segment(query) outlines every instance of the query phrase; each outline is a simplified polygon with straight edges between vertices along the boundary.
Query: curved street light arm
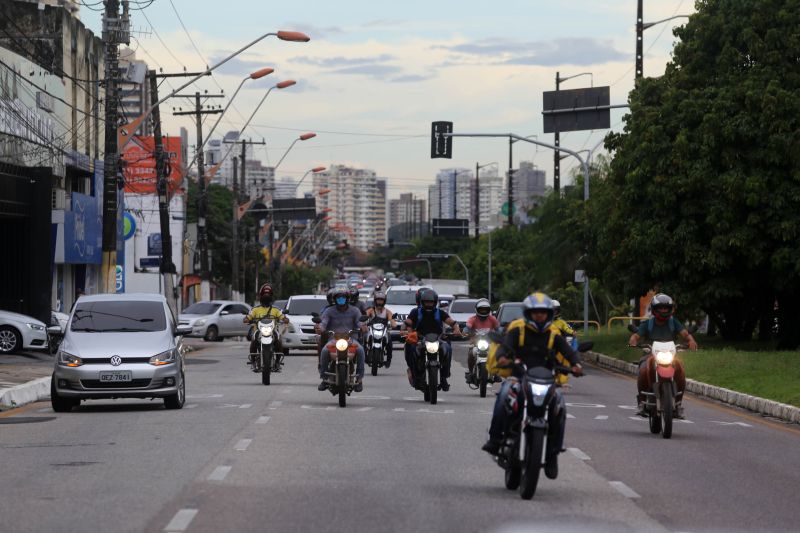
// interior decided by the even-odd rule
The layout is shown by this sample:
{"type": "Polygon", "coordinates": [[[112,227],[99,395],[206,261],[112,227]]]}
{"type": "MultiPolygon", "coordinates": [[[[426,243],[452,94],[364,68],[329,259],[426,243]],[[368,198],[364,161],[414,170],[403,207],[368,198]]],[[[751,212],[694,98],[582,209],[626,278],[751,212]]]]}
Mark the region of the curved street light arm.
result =
{"type": "Polygon", "coordinates": [[[658,24],[671,20],[679,18],[690,18],[690,15],[676,15],[654,22],[642,23],[642,30],[647,29],[658,24]]]}

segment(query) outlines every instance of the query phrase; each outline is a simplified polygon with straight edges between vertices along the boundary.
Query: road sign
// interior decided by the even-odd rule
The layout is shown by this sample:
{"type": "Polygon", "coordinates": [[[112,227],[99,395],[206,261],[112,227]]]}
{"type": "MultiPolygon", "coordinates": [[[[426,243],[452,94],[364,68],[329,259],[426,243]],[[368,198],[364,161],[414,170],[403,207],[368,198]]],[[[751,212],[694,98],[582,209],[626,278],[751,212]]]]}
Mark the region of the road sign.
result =
{"type": "Polygon", "coordinates": [[[452,159],[452,137],[441,135],[445,133],[453,133],[453,122],[439,121],[437,122],[432,122],[431,139],[431,158],[443,158],[452,159]]]}
{"type": "MultiPolygon", "coordinates": [[[[501,210],[501,214],[504,216],[508,216],[508,203],[506,202],[502,205],[501,210]]],[[[517,208],[515,204],[512,209],[514,215],[515,213],[516,215],[517,208]]]]}
{"type": "Polygon", "coordinates": [[[586,281],[585,272],[584,270],[575,270],[574,273],[574,282],[577,283],[583,283],[586,281]]]}
{"type": "Polygon", "coordinates": [[[548,133],[603,129],[608,129],[610,125],[610,86],[585,88],[569,90],[549,91],[543,92],[543,119],[544,133],[548,133]]]}
{"type": "Polygon", "coordinates": [[[395,259],[391,259],[390,262],[390,267],[393,269],[398,269],[400,265],[399,260],[395,259]]]}
{"type": "Polygon", "coordinates": [[[434,218],[432,221],[432,235],[437,236],[462,237],[469,237],[469,219],[440,219],[434,218]]]}
{"type": "Polygon", "coordinates": [[[306,220],[315,218],[316,214],[316,204],[314,198],[294,198],[290,199],[273,199],[274,218],[277,220],[306,220]]]}

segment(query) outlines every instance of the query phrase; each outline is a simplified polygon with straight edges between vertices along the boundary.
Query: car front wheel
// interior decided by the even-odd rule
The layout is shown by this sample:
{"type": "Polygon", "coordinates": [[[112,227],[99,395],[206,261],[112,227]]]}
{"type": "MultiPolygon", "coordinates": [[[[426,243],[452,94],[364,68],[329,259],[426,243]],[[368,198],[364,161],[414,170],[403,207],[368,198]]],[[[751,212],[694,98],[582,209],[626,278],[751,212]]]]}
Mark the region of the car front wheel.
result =
{"type": "Polygon", "coordinates": [[[0,354],[10,354],[16,352],[21,348],[22,342],[21,336],[17,330],[10,326],[2,326],[0,329],[0,354]]]}

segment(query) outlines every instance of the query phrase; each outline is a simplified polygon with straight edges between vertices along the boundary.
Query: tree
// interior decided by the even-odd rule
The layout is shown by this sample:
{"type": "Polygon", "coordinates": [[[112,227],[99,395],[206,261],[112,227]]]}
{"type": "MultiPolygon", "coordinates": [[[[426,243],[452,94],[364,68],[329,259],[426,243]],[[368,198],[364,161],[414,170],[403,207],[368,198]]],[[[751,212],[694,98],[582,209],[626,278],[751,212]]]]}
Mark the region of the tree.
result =
{"type": "Polygon", "coordinates": [[[594,190],[590,215],[595,241],[593,260],[596,266],[605,265],[603,276],[606,283],[628,294],[639,294],[653,287],[673,294],[681,304],[704,308],[727,339],[749,339],[759,321],[763,329],[777,302],[781,313],[782,345],[789,348],[800,344],[800,308],[795,303],[800,295],[800,250],[795,244],[800,230],[800,70],[800,0],[700,0],[696,12],[685,26],[674,31],[679,40],[663,77],[641,79],[629,96],[630,110],[623,133],[610,135],[606,145],[616,151],[609,178],[594,190]]]}

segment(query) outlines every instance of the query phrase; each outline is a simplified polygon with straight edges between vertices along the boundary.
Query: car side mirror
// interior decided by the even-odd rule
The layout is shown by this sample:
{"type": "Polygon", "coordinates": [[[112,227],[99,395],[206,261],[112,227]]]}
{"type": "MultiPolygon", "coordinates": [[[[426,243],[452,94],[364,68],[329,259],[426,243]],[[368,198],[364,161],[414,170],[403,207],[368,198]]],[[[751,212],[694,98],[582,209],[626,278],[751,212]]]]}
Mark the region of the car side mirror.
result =
{"type": "Polygon", "coordinates": [[[627,328],[629,332],[633,333],[637,333],[638,329],[637,327],[632,324],[628,324],[627,328]]]}
{"type": "Polygon", "coordinates": [[[220,317],[221,316],[229,315],[229,312],[227,311],[221,311],[220,313],[220,317]]]}
{"type": "Polygon", "coordinates": [[[322,321],[320,317],[318,316],[313,316],[312,318],[312,322],[316,324],[320,324],[322,321]]]}
{"type": "Polygon", "coordinates": [[[192,327],[188,325],[179,325],[175,330],[175,336],[183,336],[188,335],[192,333],[192,327]]]}
{"type": "Polygon", "coordinates": [[[585,341],[578,344],[578,351],[581,352],[586,352],[592,349],[594,345],[594,341],[585,341]]]}
{"type": "Polygon", "coordinates": [[[48,326],[46,330],[48,334],[53,335],[59,335],[63,332],[60,326],[48,326]]]}

